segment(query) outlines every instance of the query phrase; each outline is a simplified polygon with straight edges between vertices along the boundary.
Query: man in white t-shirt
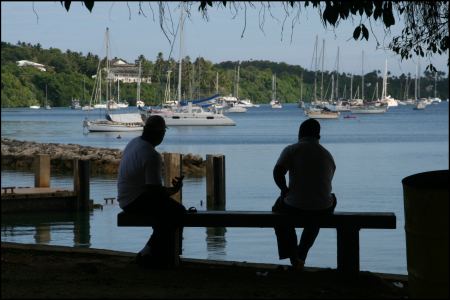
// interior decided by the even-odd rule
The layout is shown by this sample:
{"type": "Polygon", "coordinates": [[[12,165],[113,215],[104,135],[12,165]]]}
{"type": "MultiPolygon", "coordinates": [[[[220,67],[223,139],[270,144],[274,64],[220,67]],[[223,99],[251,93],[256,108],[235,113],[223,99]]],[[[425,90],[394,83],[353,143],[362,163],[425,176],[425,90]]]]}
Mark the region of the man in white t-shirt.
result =
{"type": "Polygon", "coordinates": [[[182,178],[176,177],[172,181],[173,187],[164,187],[162,184],[162,160],[161,156],[154,148],[162,142],[165,135],[166,128],[164,119],[160,116],[155,115],[148,118],[144,127],[142,135],[131,140],[124,149],[119,167],[117,184],[118,188],[118,199],[119,205],[125,212],[129,212],[148,215],[158,215],[170,220],[175,226],[165,227],[153,226],[153,233],[145,246],[137,255],[136,259],[138,264],[148,267],[166,267],[170,262],[168,255],[168,248],[173,246],[173,235],[177,227],[177,221],[186,210],[184,206],[169,197],[181,189],[182,185],[182,178]]]}
{"type": "MultiPolygon", "coordinates": [[[[336,198],[332,192],[332,181],[336,167],[332,155],[319,143],[320,135],[320,123],[314,119],[308,119],[301,124],[299,131],[299,139],[297,143],[287,146],[282,152],[273,170],[274,180],[281,192],[271,211],[302,215],[316,215],[333,213],[336,205],[336,198]],[[285,176],[289,171],[289,187],[287,186],[285,176]]],[[[280,259],[290,258],[292,266],[296,269],[302,269],[308,252],[319,233],[320,227],[314,226],[308,226],[303,229],[300,241],[297,247],[297,236],[294,227],[286,226],[276,226],[275,231],[277,238],[278,250],[280,259]]]]}

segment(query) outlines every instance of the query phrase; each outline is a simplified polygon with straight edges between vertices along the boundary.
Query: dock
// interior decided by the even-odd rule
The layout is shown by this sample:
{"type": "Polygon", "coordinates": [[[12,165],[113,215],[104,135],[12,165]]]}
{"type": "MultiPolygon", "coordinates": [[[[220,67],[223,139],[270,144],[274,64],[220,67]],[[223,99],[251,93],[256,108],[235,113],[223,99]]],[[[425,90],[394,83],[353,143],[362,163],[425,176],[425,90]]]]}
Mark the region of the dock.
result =
{"type": "Polygon", "coordinates": [[[27,212],[52,211],[87,211],[93,208],[93,201],[89,199],[90,189],[89,177],[90,162],[87,160],[81,160],[75,159],[73,163],[73,172],[74,176],[73,189],[67,188],[50,187],[50,156],[45,154],[39,154],[34,159],[35,182],[34,187],[19,187],[11,186],[1,187],[1,211],[2,215],[6,213],[27,212]]]}

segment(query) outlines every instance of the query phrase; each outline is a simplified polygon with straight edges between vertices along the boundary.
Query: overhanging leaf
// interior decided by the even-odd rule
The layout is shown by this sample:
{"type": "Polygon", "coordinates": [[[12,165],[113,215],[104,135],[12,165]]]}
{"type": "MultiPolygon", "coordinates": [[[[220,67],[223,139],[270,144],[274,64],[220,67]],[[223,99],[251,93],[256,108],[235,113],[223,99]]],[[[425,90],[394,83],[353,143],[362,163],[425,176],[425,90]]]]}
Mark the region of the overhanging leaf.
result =
{"type": "Polygon", "coordinates": [[[359,37],[361,32],[361,26],[357,26],[354,31],[353,33],[353,37],[356,41],[359,37]]]}
{"type": "Polygon", "coordinates": [[[89,11],[92,12],[93,7],[94,5],[94,1],[84,1],[84,4],[89,11]]]}
{"type": "Polygon", "coordinates": [[[363,39],[364,37],[367,41],[369,37],[369,33],[368,30],[363,23],[362,25],[361,23],[361,28],[363,39]]]}

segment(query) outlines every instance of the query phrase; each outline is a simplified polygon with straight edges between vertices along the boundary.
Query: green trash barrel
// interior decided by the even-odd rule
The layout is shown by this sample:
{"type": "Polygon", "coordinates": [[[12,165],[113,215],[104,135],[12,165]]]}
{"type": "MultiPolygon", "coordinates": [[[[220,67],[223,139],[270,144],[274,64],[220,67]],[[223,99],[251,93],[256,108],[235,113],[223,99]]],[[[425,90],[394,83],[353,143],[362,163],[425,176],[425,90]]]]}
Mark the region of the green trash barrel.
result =
{"type": "Polygon", "coordinates": [[[449,170],[440,170],[415,174],[404,178],[402,182],[403,186],[404,204],[407,262],[409,293],[411,298],[448,298],[449,294],[449,198],[448,186],[449,170]]]}

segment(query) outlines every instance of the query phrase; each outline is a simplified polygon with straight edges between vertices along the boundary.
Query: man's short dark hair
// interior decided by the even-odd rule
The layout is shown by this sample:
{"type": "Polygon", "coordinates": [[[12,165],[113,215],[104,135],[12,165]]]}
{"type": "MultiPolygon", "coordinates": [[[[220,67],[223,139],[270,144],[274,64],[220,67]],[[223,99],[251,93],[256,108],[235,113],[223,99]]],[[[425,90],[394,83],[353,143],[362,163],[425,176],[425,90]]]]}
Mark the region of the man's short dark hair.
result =
{"type": "Polygon", "coordinates": [[[164,118],[158,115],[153,115],[147,118],[142,135],[145,136],[151,136],[155,133],[166,130],[166,126],[164,118]]]}
{"type": "Polygon", "coordinates": [[[299,138],[310,137],[320,139],[320,123],[316,120],[312,118],[305,120],[300,126],[299,131],[299,138]]]}

